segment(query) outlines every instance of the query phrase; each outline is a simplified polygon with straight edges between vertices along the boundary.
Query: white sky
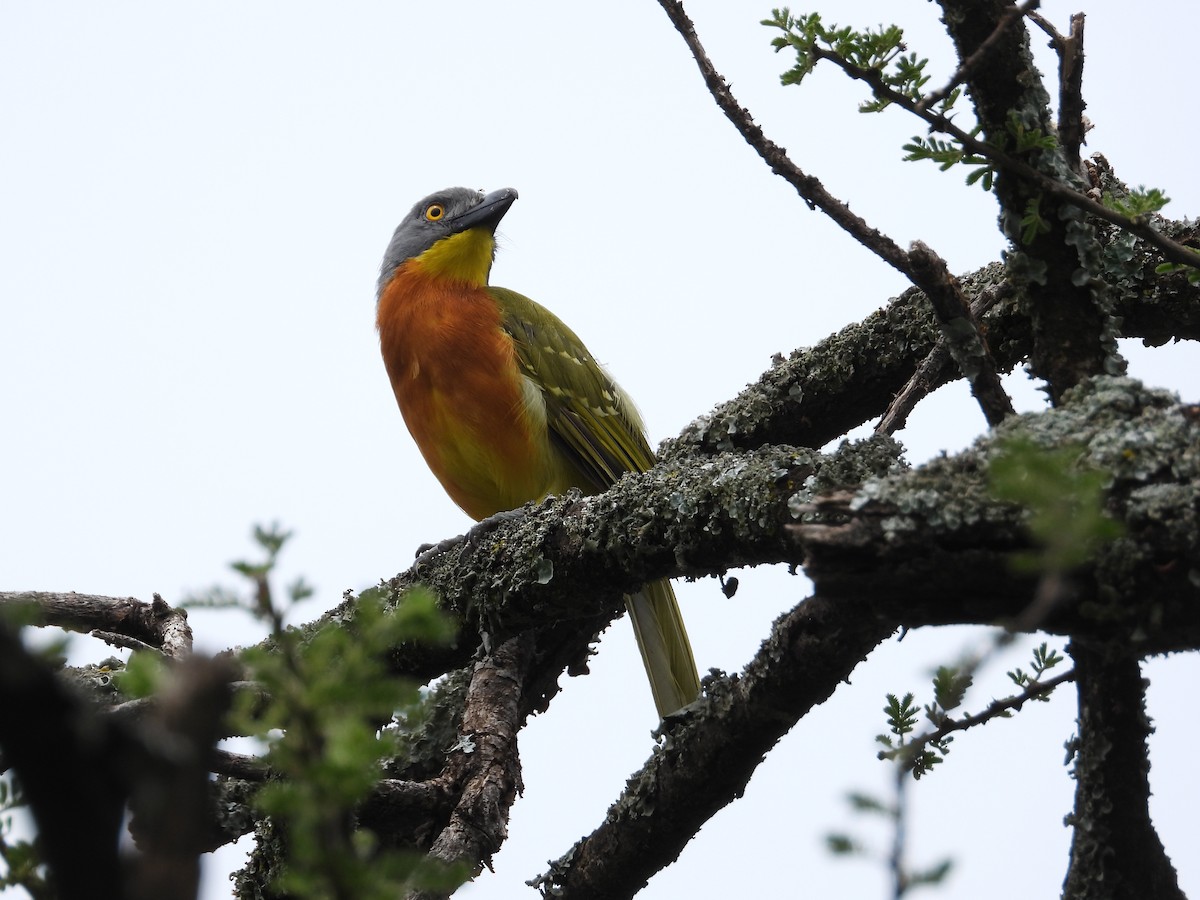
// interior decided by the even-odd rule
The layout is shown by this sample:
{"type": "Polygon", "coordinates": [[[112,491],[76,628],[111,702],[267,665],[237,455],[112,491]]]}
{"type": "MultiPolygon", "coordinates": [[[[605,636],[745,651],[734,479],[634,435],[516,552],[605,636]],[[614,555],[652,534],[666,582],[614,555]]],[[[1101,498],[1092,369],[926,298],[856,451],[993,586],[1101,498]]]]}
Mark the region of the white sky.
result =
{"type": "MultiPolygon", "coordinates": [[[[373,333],[373,286],[393,225],[417,198],[443,186],[516,187],[522,196],[505,219],[493,281],[526,293],[562,315],[638,401],[656,443],[757,377],[775,353],[814,343],[903,290],[901,278],[807,208],[743,143],[709,98],[687,50],[654,0],[602,4],[520,3],[243,3],[0,4],[0,304],[0,510],[0,586],[168,598],[233,578],[226,563],[251,553],[249,526],[277,519],[297,532],[285,558],[284,580],[304,573],[319,589],[300,620],[409,565],[416,545],[462,532],[469,524],[425,469],[395,408],[373,333]]],[[[856,827],[884,848],[885,831],[853,820],[841,798],[848,790],[886,791],[887,771],[874,757],[884,692],[913,690],[928,700],[928,671],[983,639],[963,629],[912,635],[882,647],[829,702],[800,723],[762,765],[743,799],[717,816],[642,896],[883,896],[882,867],[830,859],[820,840],[825,831],[856,827]]],[[[922,238],[963,272],[997,257],[994,200],[931,165],[901,164],[900,144],[921,129],[898,111],[868,118],[853,111],[863,92],[829,68],[799,90],[777,84],[789,58],[770,52],[766,4],[693,0],[688,7],[715,63],[769,134],[839,197],[902,244],[922,238]]],[[[911,792],[911,862],[956,858],[949,897],[1056,897],[1065,869],[1072,790],[1061,747],[1073,730],[1073,697],[1069,692],[956,742],[949,763],[911,792]]],[[[535,897],[523,884],[592,828],[648,752],[655,713],[625,621],[604,637],[591,677],[578,679],[522,735],[526,787],[495,869],[461,897],[535,897]]],[[[1164,187],[1176,217],[1200,211],[1194,168],[1195,118],[1183,112],[1200,14],[1184,3],[1088,3],[1085,83],[1092,151],[1103,151],[1126,181],[1164,187]]],[[[1200,894],[1191,810],[1200,794],[1193,758],[1195,659],[1152,662],[1154,815],[1186,889],[1200,894]]],[[[806,582],[768,569],[744,573],[737,597],[726,601],[714,580],[678,588],[701,668],[741,669],[777,614],[803,598],[806,582]]],[[[825,17],[844,24],[900,23],[940,84],[954,64],[933,3],[842,0],[825,17]]],[[[903,436],[915,461],[968,444],[984,421],[959,385],[920,406],[903,436]]],[[[1197,399],[1196,348],[1136,353],[1133,373],[1197,399]]],[[[237,616],[193,614],[199,645],[211,651],[256,638],[237,616]]],[[[981,674],[972,709],[1007,691],[1004,669],[1025,664],[1033,638],[981,674]]],[[[224,897],[238,851],[223,851],[208,868],[207,897],[224,897]]],[[[1047,0],[1042,11],[1063,29],[1079,4],[1047,0]]],[[[1036,408],[1038,394],[1015,378],[1021,407],[1036,408]]],[[[75,647],[95,659],[110,652],[80,637],[75,647]]]]}

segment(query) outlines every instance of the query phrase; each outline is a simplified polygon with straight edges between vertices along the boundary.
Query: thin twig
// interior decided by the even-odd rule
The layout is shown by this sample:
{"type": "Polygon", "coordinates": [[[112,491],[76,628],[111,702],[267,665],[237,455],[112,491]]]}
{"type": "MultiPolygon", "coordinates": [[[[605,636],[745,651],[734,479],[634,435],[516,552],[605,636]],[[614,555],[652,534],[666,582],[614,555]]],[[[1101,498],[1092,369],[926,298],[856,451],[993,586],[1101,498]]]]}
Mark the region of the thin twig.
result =
{"type": "Polygon", "coordinates": [[[1060,34],[1049,21],[1039,14],[1030,12],[1029,16],[1051,39],[1050,45],[1059,56],[1059,106],[1057,128],[1060,142],[1072,168],[1078,170],[1080,163],[1080,148],[1084,141],[1086,126],[1083,115],[1086,105],[1082,93],[1082,75],[1084,58],[1083,46],[1085,13],[1072,14],[1070,34],[1066,36],[1060,34]]]}
{"type": "Polygon", "coordinates": [[[993,31],[959,67],[945,86],[926,95],[918,102],[917,107],[922,110],[935,106],[943,100],[957,87],[967,81],[970,75],[978,68],[999,42],[1005,31],[1014,23],[1026,15],[1033,15],[1032,11],[1040,7],[1040,0],[1028,0],[1020,6],[1011,6],[1005,10],[993,31]]]}
{"type": "MultiPolygon", "coordinates": [[[[853,78],[867,84],[876,95],[918,116],[934,131],[951,136],[971,152],[987,159],[1000,168],[1035,185],[1038,189],[1060,201],[1071,204],[1093,216],[1108,222],[1144,240],[1159,251],[1166,260],[1200,269],[1200,254],[1170,239],[1151,226],[1147,217],[1141,216],[1130,218],[1105,206],[1083,193],[1041,172],[1032,166],[965,132],[944,116],[919,107],[917,102],[888,86],[877,71],[856,67],[829,49],[813,46],[809,50],[814,56],[832,62],[853,78]]],[[[660,0],[664,5],[670,0],[660,0]]]]}
{"type": "MultiPolygon", "coordinates": [[[[875,434],[890,435],[903,428],[909,415],[919,402],[939,385],[938,375],[951,357],[946,334],[941,334],[937,343],[921,363],[903,388],[897,393],[874,429],[875,434]]],[[[971,305],[971,316],[978,322],[997,302],[1010,296],[1015,290],[1010,282],[1005,282],[979,293],[971,305]]]]}
{"type": "Polygon", "coordinates": [[[1077,673],[1072,669],[1045,681],[1033,681],[1020,693],[1001,700],[995,700],[979,713],[959,719],[947,719],[940,727],[915,737],[903,746],[904,755],[911,757],[929,743],[939,741],[952,734],[975,727],[1013,710],[1019,711],[1026,702],[1048,694],[1061,684],[1075,680],[1077,673]]]}
{"type": "MultiPolygon", "coordinates": [[[[766,137],[747,109],[740,105],[708,56],[681,4],[675,0],[658,0],[689,47],[715,100],[741,134],[770,166],[775,173],[787,180],[810,205],[819,208],[858,241],[900,272],[927,295],[936,310],[957,310],[945,322],[953,321],[969,313],[953,278],[942,259],[931,252],[905,252],[890,238],[870,226],[841,201],[829,194],[819,180],[803,172],[787,155],[785,151],[766,137]]],[[[980,354],[978,369],[963,370],[975,389],[976,379],[982,374],[989,387],[983,387],[981,404],[990,424],[994,424],[1013,409],[1010,403],[1000,399],[1004,394],[993,366],[991,378],[986,376],[988,354],[980,354]]]]}
{"type": "Polygon", "coordinates": [[[125,635],[103,630],[92,630],[89,635],[95,638],[101,640],[110,645],[134,651],[149,652],[162,657],[162,651],[146,642],[125,635]]]}
{"type": "Polygon", "coordinates": [[[785,150],[767,138],[748,110],[737,101],[725,80],[715,68],[699,39],[692,23],[678,0],[658,0],[691,51],[708,88],[718,105],[744,138],[758,153],[773,171],[792,185],[811,208],[819,208],[848,233],[882,259],[907,276],[909,267],[906,255],[902,249],[851,211],[846,204],[829,194],[819,180],[800,169],[788,156],[785,150]]]}
{"type": "Polygon", "coordinates": [[[923,242],[918,241],[913,243],[908,255],[914,272],[920,276],[924,288],[941,326],[947,349],[965,376],[989,426],[994,427],[1015,412],[1012,402],[1003,388],[994,358],[979,328],[958,282],[949,272],[945,261],[923,242]]]}

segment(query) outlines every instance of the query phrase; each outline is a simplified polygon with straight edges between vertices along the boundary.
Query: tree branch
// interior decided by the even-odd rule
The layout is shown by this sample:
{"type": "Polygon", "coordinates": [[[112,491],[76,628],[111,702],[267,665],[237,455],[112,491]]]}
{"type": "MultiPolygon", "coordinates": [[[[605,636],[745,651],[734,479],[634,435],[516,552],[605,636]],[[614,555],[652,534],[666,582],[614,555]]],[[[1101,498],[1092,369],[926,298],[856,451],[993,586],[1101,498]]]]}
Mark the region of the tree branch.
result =
{"type": "Polygon", "coordinates": [[[1050,45],[1057,52],[1059,59],[1059,91],[1058,136],[1069,163],[1078,170],[1081,160],[1080,150],[1087,130],[1083,114],[1086,107],[1082,94],[1082,77],[1084,58],[1083,46],[1085,17],[1083,13],[1072,14],[1070,21],[1071,27],[1069,35],[1065,36],[1058,32],[1049,21],[1039,14],[1030,12],[1029,16],[1051,39],[1050,45]]]}
{"type": "MultiPolygon", "coordinates": [[[[451,751],[443,779],[459,786],[457,802],[448,822],[431,846],[429,857],[450,864],[466,864],[474,875],[487,866],[507,835],[508,814],[515,797],[523,788],[516,738],[523,720],[520,711],[521,688],[532,661],[535,645],[532,632],[507,640],[497,650],[476,664],[468,693],[459,742],[451,751]]],[[[442,893],[421,892],[413,895],[414,900],[433,900],[449,896],[449,891],[442,893]]]]}
{"type": "MultiPolygon", "coordinates": [[[[925,358],[906,384],[896,395],[875,427],[874,432],[881,435],[891,435],[904,426],[908,417],[919,402],[938,386],[937,380],[950,358],[949,336],[943,333],[934,347],[925,358]]],[[[1000,299],[1010,297],[1014,290],[1010,284],[1004,282],[993,289],[982,289],[970,306],[972,322],[978,322],[1000,299]]]]}
{"type": "Polygon", "coordinates": [[[635,773],[598,828],[550,866],[549,871],[530,882],[546,896],[560,899],[601,897],[611,900],[632,897],[654,873],[672,862],[702,825],[717,811],[740,796],[758,764],[784,733],[814,706],[824,701],[872,649],[896,629],[896,621],[873,613],[863,601],[847,602],[814,596],[777,621],[762,648],[740,676],[706,677],[704,695],[695,708],[690,706],[640,771],[635,773]]]}
{"type": "MultiPolygon", "coordinates": [[[[911,288],[880,310],[811,347],[776,359],[775,364],[736,398],[718,405],[660,448],[660,458],[683,453],[709,453],[774,443],[817,448],[884,412],[936,345],[940,336],[926,300],[911,288]]],[[[1131,238],[1126,246],[1119,230],[1100,232],[1104,280],[1109,284],[1115,313],[1122,321],[1122,334],[1155,345],[1178,339],[1200,340],[1200,285],[1190,284],[1182,272],[1164,277],[1154,273],[1158,258],[1131,238]]],[[[965,295],[973,301],[997,290],[1003,296],[981,323],[1000,371],[1007,371],[1027,359],[1034,343],[1022,293],[1014,288],[1002,264],[993,263],[958,279],[965,295]]],[[[1200,223],[1167,223],[1166,227],[1177,239],[1200,244],[1200,223]]],[[[958,377],[956,367],[947,364],[931,378],[930,390],[958,377]]],[[[1110,177],[1098,163],[1103,177],[1110,177]]]]}
{"type": "Polygon", "coordinates": [[[907,254],[914,272],[920,276],[913,281],[927,293],[942,329],[939,346],[945,346],[968,381],[989,425],[994,426],[1016,412],[1001,383],[994,357],[979,330],[970,306],[957,281],[949,272],[945,262],[923,242],[916,241],[907,254]]]}
{"type": "Polygon", "coordinates": [[[963,60],[958,68],[945,86],[927,94],[919,100],[913,111],[919,113],[936,106],[949,96],[951,92],[971,79],[980,67],[996,49],[1006,30],[1026,15],[1036,15],[1033,11],[1040,7],[1040,0],[1028,0],[1020,5],[1014,5],[1007,7],[992,32],[969,57],[963,60]]]}
{"type": "MultiPolygon", "coordinates": [[[[951,137],[973,154],[986,158],[999,169],[1023,180],[1054,199],[1071,204],[1086,213],[1140,238],[1159,251],[1164,260],[1200,268],[1200,253],[1158,231],[1144,217],[1132,218],[1106,206],[1082,192],[1040,171],[1035,167],[987,141],[979,139],[955,125],[950,119],[929,109],[930,104],[913,100],[887,85],[876,71],[855,66],[828,49],[813,46],[812,54],[836,65],[852,78],[863,81],[877,96],[921,118],[931,130],[951,137]]],[[[1006,34],[1005,28],[994,29],[991,36],[997,40],[1006,34]]]]}
{"type": "Polygon", "coordinates": [[[132,597],[118,598],[70,592],[0,591],[0,607],[23,608],[35,612],[35,624],[56,626],[72,631],[87,633],[100,632],[101,639],[110,640],[104,633],[110,633],[127,638],[139,645],[153,647],[171,659],[181,659],[190,654],[192,646],[192,635],[185,610],[171,608],[157,593],[150,604],[132,597]]]}
{"type": "Polygon", "coordinates": [[[1075,807],[1067,822],[1073,826],[1070,866],[1063,891],[1063,900],[1139,900],[1150,896],[1160,900],[1184,899],[1174,869],[1155,830],[1149,812],[1147,737],[1152,731],[1145,709],[1145,685],[1137,659],[1115,644],[1099,646],[1074,638],[1067,649],[1075,661],[1079,699],[1079,735],[1070,745],[1075,757],[1074,775],[1076,782],[1075,807]]]}

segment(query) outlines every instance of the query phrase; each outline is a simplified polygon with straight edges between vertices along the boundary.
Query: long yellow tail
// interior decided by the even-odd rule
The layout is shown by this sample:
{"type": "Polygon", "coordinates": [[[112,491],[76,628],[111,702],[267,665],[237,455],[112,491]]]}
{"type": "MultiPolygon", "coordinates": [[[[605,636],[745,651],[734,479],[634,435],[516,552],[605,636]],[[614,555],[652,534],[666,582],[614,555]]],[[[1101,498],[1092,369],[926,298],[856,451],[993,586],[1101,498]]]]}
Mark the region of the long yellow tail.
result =
{"type": "Polygon", "coordinates": [[[691,647],[671,583],[667,579],[647,584],[638,594],[626,596],[626,601],[659,716],[663,718],[695,700],[700,692],[699,678],[691,647]]]}

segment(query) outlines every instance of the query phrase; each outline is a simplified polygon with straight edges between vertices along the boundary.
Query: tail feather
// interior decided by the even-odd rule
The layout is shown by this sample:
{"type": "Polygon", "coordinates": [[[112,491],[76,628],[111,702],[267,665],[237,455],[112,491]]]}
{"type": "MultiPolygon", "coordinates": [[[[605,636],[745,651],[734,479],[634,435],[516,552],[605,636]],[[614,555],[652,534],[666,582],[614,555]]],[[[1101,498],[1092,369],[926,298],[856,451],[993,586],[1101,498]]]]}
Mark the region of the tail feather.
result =
{"type": "Polygon", "coordinates": [[[647,584],[638,594],[626,596],[626,601],[659,716],[663,718],[695,700],[700,690],[699,678],[685,626],[670,581],[663,580],[647,584]]]}

